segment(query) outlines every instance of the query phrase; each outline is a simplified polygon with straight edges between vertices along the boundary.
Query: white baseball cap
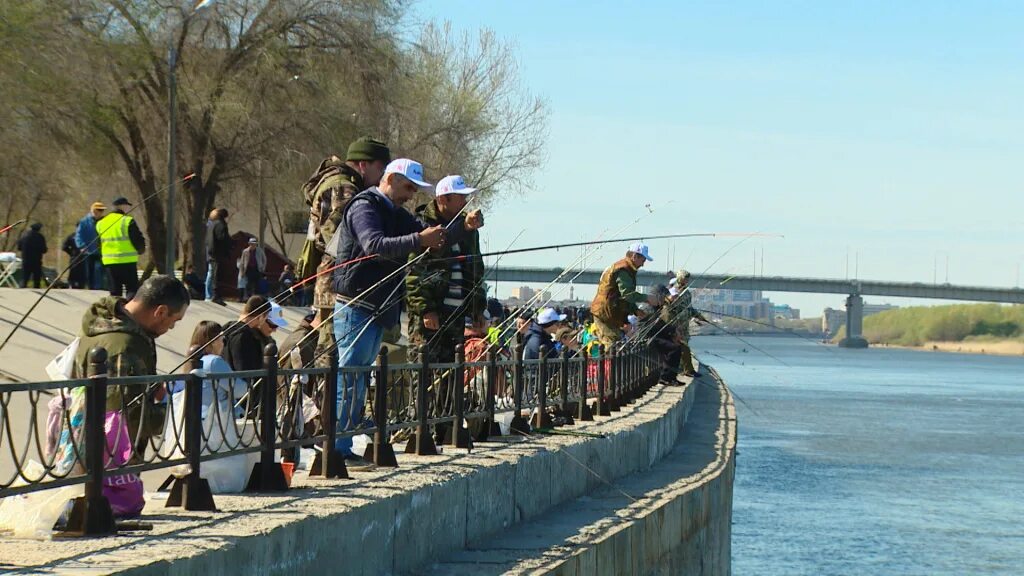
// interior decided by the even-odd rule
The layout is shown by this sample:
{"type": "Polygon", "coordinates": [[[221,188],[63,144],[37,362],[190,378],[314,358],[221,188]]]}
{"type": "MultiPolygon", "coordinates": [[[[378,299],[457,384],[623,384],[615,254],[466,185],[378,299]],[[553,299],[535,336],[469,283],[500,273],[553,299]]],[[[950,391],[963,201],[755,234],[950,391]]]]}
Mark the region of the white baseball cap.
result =
{"type": "Polygon", "coordinates": [[[283,310],[281,306],[272,300],[270,302],[271,308],[267,318],[267,321],[279,328],[287,327],[288,323],[287,321],[283,316],[283,310]]]}
{"type": "Polygon", "coordinates": [[[452,194],[468,195],[477,191],[477,189],[466,186],[465,182],[462,176],[458,175],[451,175],[445,177],[436,184],[435,191],[436,196],[452,194]]]}
{"type": "Polygon", "coordinates": [[[424,180],[423,171],[423,166],[419,162],[406,158],[401,158],[392,161],[385,168],[384,175],[391,174],[397,174],[401,175],[420,187],[424,187],[428,188],[434,186],[424,180]]]}
{"type": "Polygon", "coordinates": [[[653,258],[649,254],[649,247],[645,244],[641,242],[633,244],[628,248],[628,251],[633,253],[642,255],[647,261],[653,261],[653,258]]]}
{"type": "Polygon", "coordinates": [[[543,325],[566,320],[567,315],[557,313],[554,309],[549,307],[541,310],[536,317],[536,322],[541,325],[543,325]]]}

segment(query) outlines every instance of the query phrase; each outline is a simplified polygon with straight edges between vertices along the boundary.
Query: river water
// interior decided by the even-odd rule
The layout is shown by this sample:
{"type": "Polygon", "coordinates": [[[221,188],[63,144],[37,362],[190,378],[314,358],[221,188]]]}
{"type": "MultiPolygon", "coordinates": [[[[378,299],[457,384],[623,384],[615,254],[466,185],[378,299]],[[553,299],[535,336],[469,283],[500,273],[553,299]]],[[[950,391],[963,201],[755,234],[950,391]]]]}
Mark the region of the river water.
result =
{"type": "Polygon", "coordinates": [[[729,336],[694,338],[693,350],[721,373],[736,395],[740,432],[734,500],[733,569],[736,575],[867,574],[908,575],[1024,575],[1024,358],[939,353],[892,349],[844,350],[793,337],[743,337],[747,344],[729,336]]]}

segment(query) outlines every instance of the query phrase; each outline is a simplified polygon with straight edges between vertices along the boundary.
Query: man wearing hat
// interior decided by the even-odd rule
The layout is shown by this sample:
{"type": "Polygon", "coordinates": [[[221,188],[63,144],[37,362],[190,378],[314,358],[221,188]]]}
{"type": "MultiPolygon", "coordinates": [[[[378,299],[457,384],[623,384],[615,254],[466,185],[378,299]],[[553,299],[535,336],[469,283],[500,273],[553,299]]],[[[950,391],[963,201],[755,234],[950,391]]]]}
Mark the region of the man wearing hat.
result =
{"type": "MultiPolygon", "coordinates": [[[[328,250],[336,261],[343,262],[373,256],[334,270],[332,279],[336,300],[333,325],[341,366],[371,366],[380,349],[385,331],[399,323],[405,284],[402,270],[410,255],[426,249],[438,250],[444,247],[447,239],[452,243],[461,243],[467,231],[474,231],[482,226],[482,216],[477,210],[456,218],[447,230],[439,225],[429,226],[401,207],[423,189],[433,186],[424,180],[422,164],[405,158],[388,163],[379,186],[362,191],[349,201],[344,211],[337,236],[328,250]]],[[[360,422],[368,383],[365,376],[344,375],[338,387],[339,429],[350,429],[360,422]]],[[[351,439],[339,438],[335,447],[344,454],[351,451],[351,439]]]]}
{"type": "Polygon", "coordinates": [[[646,301],[648,297],[636,290],[636,273],[647,261],[653,261],[649,253],[649,247],[641,242],[630,246],[624,257],[605,270],[600,279],[596,295],[589,308],[594,318],[593,327],[594,334],[600,342],[609,347],[622,338],[622,326],[627,323],[629,316],[638,314],[638,305],[646,301]]]}
{"type": "Polygon", "coordinates": [[[670,282],[670,304],[664,307],[661,313],[663,320],[675,326],[678,341],[681,346],[681,364],[684,376],[700,376],[693,366],[691,351],[688,344],[690,338],[689,329],[690,319],[707,324],[709,322],[701,313],[692,307],[692,291],[690,287],[691,275],[686,269],[680,269],[675,273],[674,277],[670,282]]]}
{"type": "Polygon", "coordinates": [[[539,311],[535,319],[527,329],[524,341],[523,360],[541,359],[541,347],[547,346],[547,358],[556,358],[558,354],[553,336],[557,332],[563,327],[563,323],[568,317],[564,314],[560,314],[554,309],[549,307],[539,311]]]}
{"type": "MultiPolygon", "coordinates": [[[[424,346],[427,361],[431,363],[447,363],[455,361],[456,347],[464,342],[464,327],[468,321],[472,325],[481,325],[487,303],[481,280],[484,274],[478,231],[468,231],[459,242],[447,242],[443,248],[430,251],[410,267],[405,280],[410,362],[419,363],[424,360],[424,346]],[[467,257],[463,260],[451,259],[460,256],[467,257]]],[[[447,227],[455,218],[460,216],[476,189],[467,186],[462,176],[446,176],[435,185],[435,199],[416,209],[416,214],[425,225],[447,227]]],[[[451,424],[445,423],[437,427],[438,442],[444,442],[444,434],[451,424]]],[[[441,386],[440,397],[447,399],[446,405],[451,405],[446,381],[441,386]]],[[[419,255],[414,254],[409,258],[414,259],[419,255]]]]}
{"type": "Polygon", "coordinates": [[[146,242],[134,219],[125,213],[132,205],[125,197],[119,197],[113,201],[113,211],[97,222],[96,228],[100,243],[101,260],[108,277],[110,296],[125,296],[128,300],[133,297],[139,286],[137,268],[138,256],[145,252],[146,242]]]}
{"type": "Polygon", "coordinates": [[[267,261],[265,250],[259,244],[258,240],[254,237],[250,237],[247,246],[243,251],[239,260],[239,271],[242,277],[246,279],[243,299],[247,299],[256,294],[260,293],[259,285],[265,276],[267,261]]]}
{"type": "Polygon", "coordinates": [[[86,273],[86,280],[88,288],[94,290],[99,290],[103,288],[105,276],[100,253],[100,247],[97,232],[97,222],[104,217],[106,206],[101,202],[97,201],[91,204],[90,211],[78,223],[75,231],[74,242],[84,258],[84,266],[86,273]]]}
{"type": "MultiPolygon", "coordinates": [[[[323,161],[316,172],[303,187],[303,192],[310,209],[310,215],[306,242],[297,269],[298,278],[303,279],[326,270],[335,264],[335,260],[325,253],[325,248],[337,229],[346,205],[359,192],[369,187],[378,185],[385,168],[391,160],[391,154],[387,145],[369,137],[361,137],[350,144],[344,161],[334,154],[323,161]]],[[[320,326],[318,336],[317,367],[329,367],[330,357],[325,353],[320,353],[335,347],[332,323],[325,321],[334,311],[334,295],[331,286],[331,274],[325,273],[317,277],[314,287],[314,307],[318,310],[320,326]]]]}

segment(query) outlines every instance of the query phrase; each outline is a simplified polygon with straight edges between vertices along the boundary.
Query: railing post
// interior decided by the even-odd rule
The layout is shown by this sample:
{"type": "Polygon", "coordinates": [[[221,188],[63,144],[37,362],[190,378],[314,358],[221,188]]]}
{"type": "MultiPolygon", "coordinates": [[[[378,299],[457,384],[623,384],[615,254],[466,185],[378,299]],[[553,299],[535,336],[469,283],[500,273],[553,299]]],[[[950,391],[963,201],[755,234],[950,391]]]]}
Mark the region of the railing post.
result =
{"type": "Polygon", "coordinates": [[[534,428],[552,428],[552,421],[547,412],[548,365],[548,356],[549,348],[546,344],[540,346],[540,362],[537,381],[538,383],[538,401],[537,412],[531,423],[534,428]]]}
{"type": "Polygon", "coordinates": [[[322,433],[325,437],[321,449],[315,456],[310,468],[309,476],[320,476],[326,478],[346,479],[350,478],[345,464],[344,455],[336,449],[335,444],[337,439],[338,409],[337,396],[339,376],[339,355],[337,346],[332,346],[328,354],[329,358],[329,369],[323,384],[320,411],[320,418],[322,433]]]}
{"type": "Polygon", "coordinates": [[[610,416],[610,409],[606,395],[607,377],[606,361],[607,359],[606,350],[603,344],[598,344],[598,385],[595,412],[597,416],[610,416]]]}
{"type": "Polygon", "coordinates": [[[488,414],[487,419],[484,423],[477,438],[478,441],[483,441],[492,436],[501,436],[501,432],[500,425],[496,422],[495,413],[495,400],[498,374],[497,357],[497,351],[494,346],[488,347],[486,374],[486,387],[485,410],[488,414]]]}
{"type": "Polygon", "coordinates": [[[465,421],[465,361],[463,344],[459,344],[456,348],[455,366],[452,383],[454,410],[454,419],[451,432],[451,443],[453,447],[471,450],[473,446],[469,432],[463,425],[465,421]]]}
{"type": "Polygon", "coordinates": [[[584,349],[580,355],[581,360],[580,375],[580,387],[577,420],[581,421],[594,421],[593,414],[588,403],[589,366],[590,360],[589,353],[584,349]]]}
{"type": "MultiPolygon", "coordinates": [[[[186,377],[185,390],[184,425],[185,443],[184,447],[188,462],[190,473],[183,478],[176,479],[169,494],[165,507],[182,507],[186,510],[197,511],[217,511],[208,481],[201,477],[202,431],[202,395],[203,379],[194,372],[200,368],[199,356],[200,346],[192,346],[187,353],[191,359],[189,367],[191,371],[186,377]]],[[[210,409],[217,409],[215,405],[210,409]]]]}
{"type": "Polygon", "coordinates": [[[527,435],[531,432],[529,423],[522,416],[523,395],[525,386],[524,377],[523,355],[525,346],[521,339],[515,349],[515,355],[513,375],[514,397],[514,415],[510,425],[510,434],[518,433],[523,435],[527,435]]]}
{"type": "Polygon", "coordinates": [[[260,421],[261,460],[255,464],[246,487],[246,492],[288,491],[288,486],[281,465],[275,461],[277,438],[277,424],[276,420],[277,404],[277,356],[278,352],[276,344],[272,340],[264,349],[263,361],[265,374],[259,387],[260,401],[259,413],[260,421]]]}
{"type": "Polygon", "coordinates": [[[373,445],[368,446],[365,458],[379,466],[398,467],[397,460],[388,435],[387,404],[387,388],[389,372],[387,354],[387,348],[382,346],[378,354],[378,375],[374,392],[374,413],[375,429],[373,445]]]}
{"type": "Polygon", "coordinates": [[[84,536],[98,536],[115,534],[117,530],[109,502],[102,492],[107,448],[104,424],[105,420],[107,387],[108,382],[107,365],[108,353],[103,347],[97,347],[89,351],[89,369],[88,374],[90,381],[86,388],[85,439],[85,466],[88,477],[85,486],[85,496],[75,498],[66,531],[70,534],[84,536]]]}
{"type": "Polygon", "coordinates": [[[625,362],[625,371],[623,399],[623,403],[634,404],[636,401],[637,395],[636,368],[636,354],[637,346],[632,343],[628,343],[624,346],[625,362]]]}
{"type": "Polygon", "coordinates": [[[421,362],[416,387],[416,406],[417,424],[415,432],[406,445],[405,452],[420,455],[437,455],[438,451],[428,425],[428,387],[430,379],[430,370],[427,352],[428,348],[425,344],[420,349],[421,362]]]}
{"type": "Polygon", "coordinates": [[[561,416],[564,420],[564,425],[575,425],[569,405],[568,386],[569,388],[569,351],[567,347],[563,347],[560,360],[560,395],[561,403],[560,408],[561,416]]]}
{"type": "Polygon", "coordinates": [[[608,388],[609,388],[608,409],[612,412],[620,412],[620,405],[619,390],[621,374],[621,364],[619,355],[620,349],[618,342],[609,347],[609,362],[610,366],[608,388]]]}

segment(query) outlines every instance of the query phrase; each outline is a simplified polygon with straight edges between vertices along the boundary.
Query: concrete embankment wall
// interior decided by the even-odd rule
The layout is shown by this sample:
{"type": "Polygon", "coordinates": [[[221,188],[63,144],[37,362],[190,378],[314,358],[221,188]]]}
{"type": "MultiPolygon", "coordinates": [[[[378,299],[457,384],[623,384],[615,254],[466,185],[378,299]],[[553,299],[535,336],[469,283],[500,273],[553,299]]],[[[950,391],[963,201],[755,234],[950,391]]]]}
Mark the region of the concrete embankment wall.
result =
{"type": "Polygon", "coordinates": [[[731,526],[736,434],[735,411],[729,391],[712,368],[707,367],[705,375],[691,384],[694,401],[682,431],[672,451],[652,467],[611,481],[602,489],[557,506],[539,516],[420,569],[416,576],[495,576],[507,574],[552,575],[723,575],[731,572],[731,526]]]}
{"type": "MultiPolygon", "coordinates": [[[[563,560],[557,561],[542,570],[531,570],[530,574],[611,576],[616,575],[731,575],[731,532],[733,487],[735,470],[736,420],[734,403],[725,385],[719,381],[721,393],[712,395],[708,406],[701,406],[702,397],[694,411],[714,409],[717,429],[710,435],[699,429],[683,438],[682,442],[711,440],[714,457],[698,472],[670,483],[662,489],[649,492],[644,499],[618,512],[621,522],[590,536],[589,541],[563,560]]],[[[699,428],[703,423],[693,423],[699,428]]]]}

